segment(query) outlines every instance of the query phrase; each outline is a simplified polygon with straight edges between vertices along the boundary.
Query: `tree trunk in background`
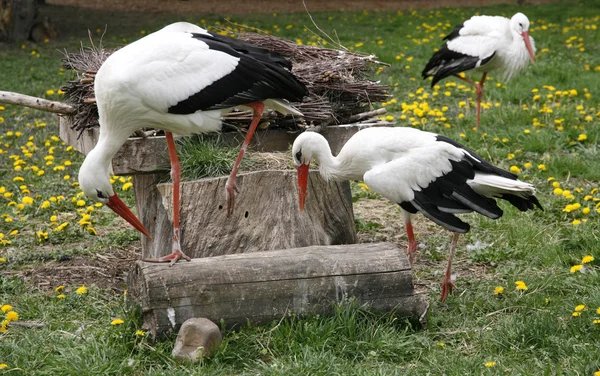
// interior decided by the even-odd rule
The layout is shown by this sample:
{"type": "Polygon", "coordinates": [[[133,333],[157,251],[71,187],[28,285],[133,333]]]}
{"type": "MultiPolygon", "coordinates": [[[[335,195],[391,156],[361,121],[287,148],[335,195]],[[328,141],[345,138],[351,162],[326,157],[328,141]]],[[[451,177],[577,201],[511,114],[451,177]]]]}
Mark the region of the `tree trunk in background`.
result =
{"type": "Polygon", "coordinates": [[[0,42],[15,42],[27,40],[31,29],[37,17],[37,6],[38,4],[36,0],[0,0],[0,42]]]}

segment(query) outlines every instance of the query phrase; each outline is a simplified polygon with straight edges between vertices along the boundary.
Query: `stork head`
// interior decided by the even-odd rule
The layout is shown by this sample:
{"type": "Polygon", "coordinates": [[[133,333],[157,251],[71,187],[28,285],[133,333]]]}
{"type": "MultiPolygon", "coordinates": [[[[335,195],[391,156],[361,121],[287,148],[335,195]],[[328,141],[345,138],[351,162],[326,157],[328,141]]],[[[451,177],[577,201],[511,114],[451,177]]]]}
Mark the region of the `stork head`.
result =
{"type": "Polygon", "coordinates": [[[535,61],[535,49],[532,43],[532,39],[529,35],[528,32],[530,25],[528,18],[521,12],[517,13],[511,18],[510,23],[511,29],[514,30],[517,34],[521,35],[524,41],[532,63],[535,61]]]}
{"type": "Polygon", "coordinates": [[[109,177],[110,161],[103,163],[96,149],[94,149],[88,154],[81,167],[79,173],[79,184],[85,195],[89,198],[102,203],[110,208],[134,227],[145,235],[150,237],[149,232],[135,215],[123,202],[114,191],[109,177]]]}

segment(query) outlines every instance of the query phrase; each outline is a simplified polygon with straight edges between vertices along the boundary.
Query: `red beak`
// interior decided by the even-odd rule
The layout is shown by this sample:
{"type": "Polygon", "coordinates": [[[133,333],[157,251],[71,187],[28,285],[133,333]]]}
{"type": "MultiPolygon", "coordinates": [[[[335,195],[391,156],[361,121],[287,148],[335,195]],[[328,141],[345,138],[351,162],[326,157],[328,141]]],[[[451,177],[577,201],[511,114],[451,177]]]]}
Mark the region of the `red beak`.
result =
{"type": "Polygon", "coordinates": [[[115,193],[114,195],[109,197],[109,201],[106,205],[110,208],[116,213],[132,225],[132,226],[145,235],[150,238],[150,234],[141,222],[135,215],[123,202],[115,193]]]}
{"type": "Polygon", "coordinates": [[[307,186],[309,171],[309,164],[303,164],[298,167],[297,166],[298,184],[299,200],[300,208],[301,213],[304,209],[306,196],[307,186]]]}
{"type": "Polygon", "coordinates": [[[534,54],[529,35],[527,31],[522,32],[522,34],[525,44],[530,56],[531,62],[534,63],[535,61],[535,59],[534,54]]]}

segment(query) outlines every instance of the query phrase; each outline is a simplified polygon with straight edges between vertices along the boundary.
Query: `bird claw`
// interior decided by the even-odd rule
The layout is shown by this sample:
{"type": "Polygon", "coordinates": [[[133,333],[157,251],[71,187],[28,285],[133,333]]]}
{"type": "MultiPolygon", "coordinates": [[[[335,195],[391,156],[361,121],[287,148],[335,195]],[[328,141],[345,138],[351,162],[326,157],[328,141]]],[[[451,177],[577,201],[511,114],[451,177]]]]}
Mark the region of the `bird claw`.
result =
{"type": "Polygon", "coordinates": [[[442,290],[441,301],[444,302],[446,298],[456,287],[456,286],[453,282],[448,279],[444,279],[443,283],[442,284],[442,290]]]}
{"type": "Polygon", "coordinates": [[[177,249],[178,250],[173,250],[173,252],[169,255],[157,258],[143,259],[141,260],[145,262],[156,263],[163,263],[168,262],[171,264],[168,266],[172,266],[177,263],[180,259],[184,259],[189,262],[191,259],[190,257],[184,254],[181,250],[177,249]]]}
{"type": "Polygon", "coordinates": [[[407,250],[407,256],[408,254],[410,264],[413,265],[416,257],[417,244],[415,243],[409,243],[407,250]]]}

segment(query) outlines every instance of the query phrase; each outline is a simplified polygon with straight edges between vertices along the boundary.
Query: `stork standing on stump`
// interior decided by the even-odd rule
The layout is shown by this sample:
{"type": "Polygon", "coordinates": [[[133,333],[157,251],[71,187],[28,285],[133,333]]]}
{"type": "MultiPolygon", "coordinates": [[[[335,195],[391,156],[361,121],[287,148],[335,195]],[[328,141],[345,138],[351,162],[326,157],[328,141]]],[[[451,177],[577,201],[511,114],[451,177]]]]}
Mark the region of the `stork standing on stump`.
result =
{"type": "Polygon", "coordinates": [[[443,283],[441,300],[443,301],[454,286],[451,280],[451,265],[459,234],[469,232],[470,226],[454,215],[458,213],[476,212],[493,219],[499,218],[503,213],[495,199],[504,199],[523,212],[536,207],[542,208],[535,195],[535,186],[518,180],[516,175],[492,165],[470,150],[444,136],[411,128],[395,127],[376,127],[361,130],[349,139],[335,158],[332,154],[329,145],[324,137],[314,132],[305,132],[299,135],[294,142],[292,152],[298,175],[300,210],[304,208],[308,178],[309,165],[313,159],[318,162],[320,174],[324,179],[345,180],[363,180],[371,190],[400,205],[403,213],[408,241],[408,253],[412,263],[417,247],[411,221],[411,215],[420,212],[429,219],[453,232],[446,272],[443,283]]]}
{"type": "Polygon", "coordinates": [[[238,167],[266,106],[285,114],[301,116],[300,112],[287,104],[286,100],[300,102],[308,90],[291,72],[291,63],[280,55],[238,40],[212,33],[190,23],[180,22],[168,26],[137,41],[113,53],[98,70],[95,79],[95,95],[99,115],[100,131],[98,143],[85,159],[79,173],[79,183],[86,196],[105,204],[147,236],[151,236],[143,225],[117,196],[110,183],[111,160],[133,131],[148,127],[165,130],[171,164],[171,175],[173,182],[173,228],[173,251],[169,256],[144,261],[176,263],[180,258],[189,259],[180,248],[179,207],[180,166],[172,133],[185,135],[218,131],[221,127],[221,117],[233,106],[247,106],[253,110],[254,116],[226,185],[227,216],[231,214],[234,207],[234,185],[238,167]]]}
{"type": "Polygon", "coordinates": [[[488,72],[498,71],[507,81],[528,65],[529,59],[533,63],[535,59],[535,49],[534,40],[528,34],[530,23],[527,17],[521,13],[517,13],[510,19],[498,16],[474,16],[457,27],[443,39],[447,41],[432,57],[427,64],[422,73],[423,78],[433,76],[432,87],[441,79],[451,76],[455,76],[475,86],[476,92],[476,128],[479,129],[480,119],[480,106],[484,82],[488,72]],[[479,83],[460,76],[459,73],[472,70],[482,72],[482,77],[479,83]]]}

